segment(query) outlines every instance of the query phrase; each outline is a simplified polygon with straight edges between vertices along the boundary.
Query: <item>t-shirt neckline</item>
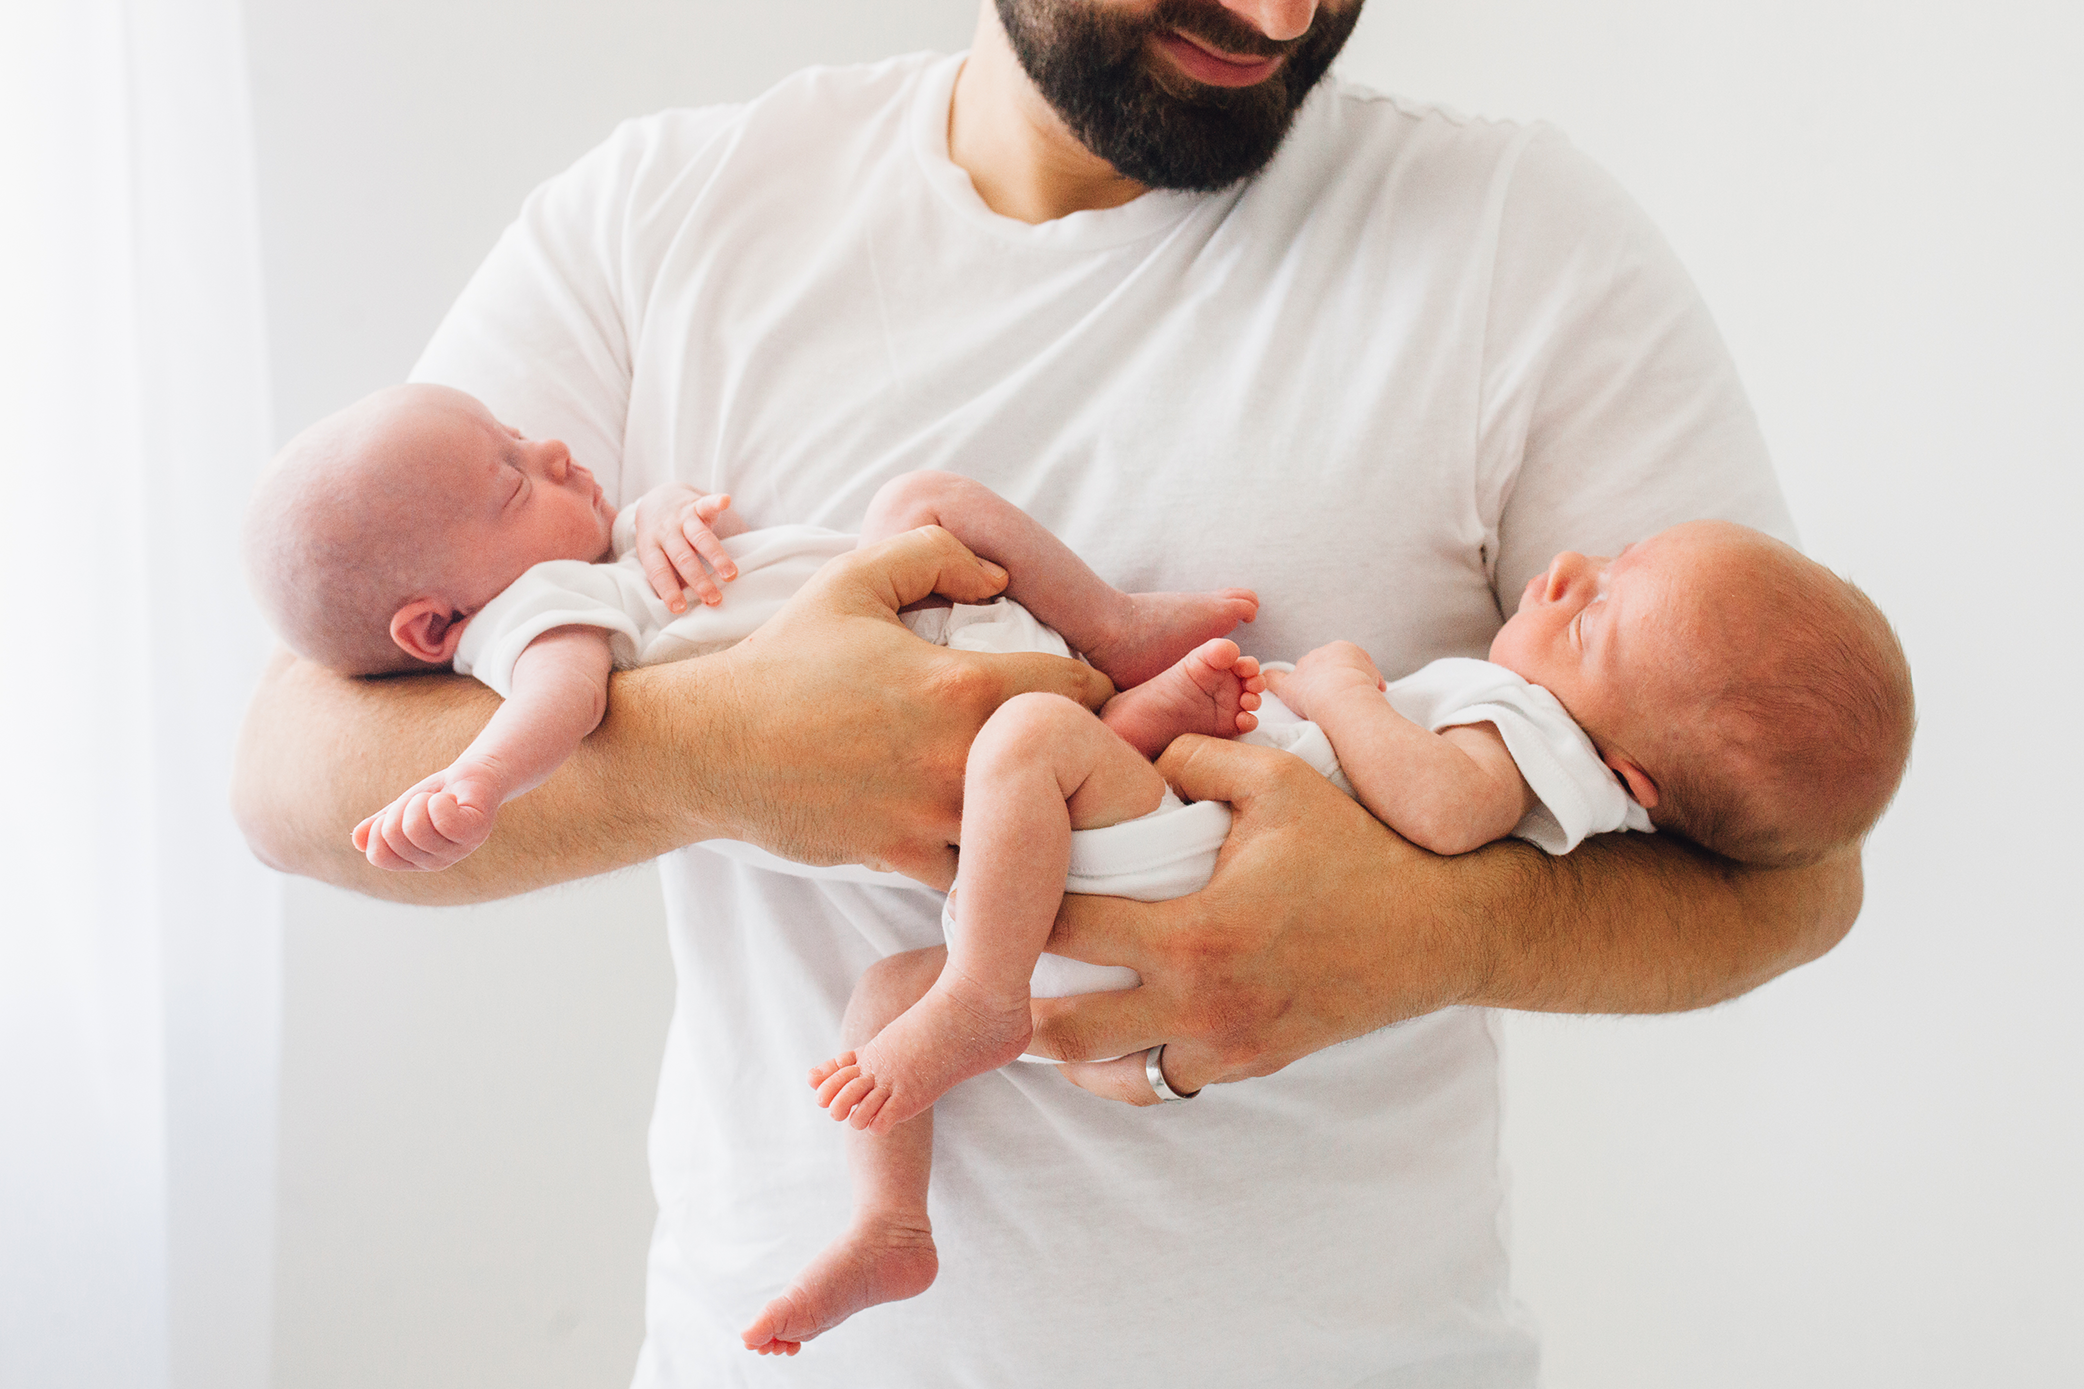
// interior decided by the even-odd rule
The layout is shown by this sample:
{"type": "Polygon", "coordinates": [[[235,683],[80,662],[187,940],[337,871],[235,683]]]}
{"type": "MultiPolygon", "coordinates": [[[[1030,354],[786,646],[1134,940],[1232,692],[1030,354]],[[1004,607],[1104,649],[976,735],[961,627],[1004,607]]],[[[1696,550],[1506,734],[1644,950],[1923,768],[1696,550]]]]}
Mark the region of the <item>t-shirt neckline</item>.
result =
{"type": "Polygon", "coordinates": [[[946,136],[954,86],[967,52],[946,56],[926,68],[917,84],[910,113],[911,141],[919,168],[941,203],[956,215],[980,229],[1006,241],[1038,249],[1087,250],[1104,249],[1152,236],[1173,226],[1212,196],[1234,196],[1234,189],[1218,195],[1154,189],[1125,204],[1112,208],[1081,211],[1041,224],[1031,224],[994,212],[979,196],[967,172],[951,160],[946,136]]]}

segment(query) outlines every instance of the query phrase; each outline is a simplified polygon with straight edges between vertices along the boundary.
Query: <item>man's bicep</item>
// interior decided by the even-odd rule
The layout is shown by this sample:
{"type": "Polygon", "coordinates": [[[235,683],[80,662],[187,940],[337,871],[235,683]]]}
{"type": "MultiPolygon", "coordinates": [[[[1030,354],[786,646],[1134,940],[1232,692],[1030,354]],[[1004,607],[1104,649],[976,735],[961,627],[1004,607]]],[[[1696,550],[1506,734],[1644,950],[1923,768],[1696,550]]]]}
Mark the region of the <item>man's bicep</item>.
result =
{"type": "Polygon", "coordinates": [[[1492,912],[1501,934],[1496,969],[1476,1003],[1533,1011],[1597,1013],[1660,1013],[1700,1008],[1727,1001],[1825,953],[1847,934],[1860,908],[1862,880],[1859,853],[1853,848],[1815,865],[1766,869],[1732,863],[1672,835],[1615,834],[1593,836],[1567,855],[1553,858],[1516,843],[1493,844],[1484,855],[1514,854],[1519,902],[1492,912]]]}

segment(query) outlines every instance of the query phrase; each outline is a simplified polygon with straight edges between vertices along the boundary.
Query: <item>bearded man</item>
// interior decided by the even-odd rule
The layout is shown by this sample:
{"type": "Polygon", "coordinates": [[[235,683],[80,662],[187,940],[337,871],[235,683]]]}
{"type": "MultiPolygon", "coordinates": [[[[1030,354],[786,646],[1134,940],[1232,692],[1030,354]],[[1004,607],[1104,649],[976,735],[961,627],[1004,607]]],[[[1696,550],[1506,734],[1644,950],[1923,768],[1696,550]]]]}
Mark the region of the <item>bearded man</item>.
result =
{"type": "MultiPolygon", "coordinates": [[[[1292,757],[1229,743],[1183,738],[1158,766],[1187,797],[1230,802],[1235,824],[1210,887],[1168,904],[1068,898],[1050,950],[1139,971],[1138,989],[1038,1004],[1036,1050],[1071,1060],[1148,1051],[1160,1087],[1193,1100],[1141,1109],[1094,1098],[1043,1067],[1014,1066],[961,1085],[938,1105],[933,1219],[941,1276],[925,1296],[871,1309],[782,1363],[747,1356],[737,1330],[848,1218],[838,1138],[802,1083],[805,1065],[832,1052],[849,986],[876,957],[938,941],[939,897],[889,875],[795,864],[864,864],[944,887],[952,877],[964,750],[999,700],[1036,687],[1099,703],[1105,682],[1070,662],[955,654],[917,641],[892,612],[931,591],[977,600],[997,581],[944,533],[920,531],[834,564],[756,638],[722,655],[617,676],[607,721],[548,785],[507,808],[493,842],[445,874],[379,875],[350,850],[347,827],[470,740],[490,697],[454,677],[355,683],[283,656],[255,704],[239,781],[242,822],[270,861],[369,892],[429,901],[491,897],[661,856],[679,987],[651,1141],[659,1201],[640,1389],[719,1384],[1530,1386],[1538,1357],[1507,1290],[1493,1008],[1655,1012],[1721,1001],[1830,948],[1858,911],[1857,856],[1794,871],[1745,872],[1665,836],[1606,837],[1554,861],[1512,842],[1446,861],[1412,849],[1292,757]]],[[[1468,119],[1323,81],[1361,0],[996,0],[967,54],[800,73],[753,102],[637,120],[532,197],[438,333],[414,374],[467,389],[529,434],[562,438],[622,502],[671,477],[732,496],[748,521],[854,527],[879,483],[916,467],[969,473],[1028,509],[1125,590],[1256,587],[1263,604],[1246,649],[1276,659],[1347,637],[1395,673],[1444,655],[1479,655],[1531,576],[1559,549],[1606,550],[1689,517],[1720,516],[1786,535],[1789,521],[1735,374],[1696,293],[1635,207],[1551,131],[1468,119]]]]}

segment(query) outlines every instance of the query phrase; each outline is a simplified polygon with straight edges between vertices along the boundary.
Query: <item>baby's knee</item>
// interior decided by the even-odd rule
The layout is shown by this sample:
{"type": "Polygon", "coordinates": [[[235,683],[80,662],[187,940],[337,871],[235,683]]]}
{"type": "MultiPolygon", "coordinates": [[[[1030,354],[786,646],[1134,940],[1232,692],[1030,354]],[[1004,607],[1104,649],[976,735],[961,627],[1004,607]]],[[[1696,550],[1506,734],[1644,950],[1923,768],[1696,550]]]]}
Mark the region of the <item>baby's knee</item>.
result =
{"type": "Polygon", "coordinates": [[[935,982],[947,955],[944,946],[903,952],[880,959],[869,967],[858,980],[848,1006],[842,1030],[844,1043],[851,1046],[867,1040],[925,995],[935,982]]]}
{"type": "Polygon", "coordinates": [[[883,485],[871,500],[864,524],[864,534],[878,538],[930,524],[940,524],[943,508],[966,489],[974,488],[978,485],[957,474],[931,470],[919,470],[899,475],[883,485]]]}
{"type": "Polygon", "coordinates": [[[1030,760],[1038,754],[1055,752],[1088,731],[1097,722],[1093,714],[1081,704],[1055,693],[1025,692],[1009,698],[989,717],[973,743],[969,762],[972,770],[1010,762],[1030,760]]]}

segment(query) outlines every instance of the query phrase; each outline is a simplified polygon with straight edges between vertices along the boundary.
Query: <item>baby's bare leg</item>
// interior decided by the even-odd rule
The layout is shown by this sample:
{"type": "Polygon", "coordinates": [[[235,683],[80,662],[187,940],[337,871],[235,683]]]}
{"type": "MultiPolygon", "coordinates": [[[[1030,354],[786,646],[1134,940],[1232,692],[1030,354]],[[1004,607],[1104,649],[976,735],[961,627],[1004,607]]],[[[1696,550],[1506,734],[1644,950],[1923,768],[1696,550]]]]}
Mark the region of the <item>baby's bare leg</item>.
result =
{"type": "MultiPolygon", "coordinates": [[[[742,1335],[745,1346],[762,1354],[793,1354],[807,1341],[868,1306],[913,1297],[928,1288],[937,1274],[937,1254],[926,1209],[933,1139],[931,1109],[883,1135],[850,1130],[845,1139],[855,1198],[855,1217],[847,1230],[808,1264],[784,1293],[769,1302],[742,1335]]],[[[888,957],[871,967],[857,985],[842,1024],[842,1042],[852,1047],[869,1039],[923,996],[939,974],[947,952],[937,947],[888,957]]],[[[822,1085],[839,1063],[830,1061],[811,1071],[811,1085],[822,1085]]]]}
{"type": "Polygon", "coordinates": [[[1257,597],[1247,588],[1209,592],[1126,594],[1106,583],[1058,538],[1016,506],[980,484],[956,474],[918,471],[891,480],[873,498],[863,524],[863,544],[924,525],[941,525],[976,553],[1009,571],[1006,595],[1033,611],[1123,689],[1157,675],[1202,642],[1223,635],[1257,615],[1257,597]]]}
{"type": "Polygon", "coordinates": [[[1031,1035],[1028,982],[1056,915],[1069,863],[1071,831],[1144,815],[1161,803],[1164,781],[1145,759],[1081,707],[1060,696],[1032,693],[1010,699],[987,721],[972,746],[965,777],[956,935],[938,979],[924,997],[833,1071],[819,1092],[821,1104],[878,1134],[922,1111],[954,1084],[1020,1056],[1031,1035]]]}

